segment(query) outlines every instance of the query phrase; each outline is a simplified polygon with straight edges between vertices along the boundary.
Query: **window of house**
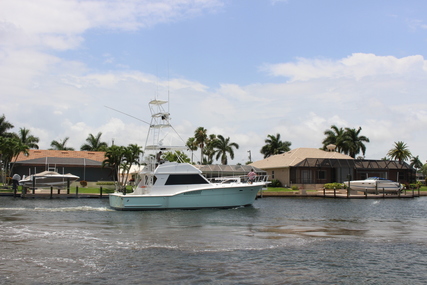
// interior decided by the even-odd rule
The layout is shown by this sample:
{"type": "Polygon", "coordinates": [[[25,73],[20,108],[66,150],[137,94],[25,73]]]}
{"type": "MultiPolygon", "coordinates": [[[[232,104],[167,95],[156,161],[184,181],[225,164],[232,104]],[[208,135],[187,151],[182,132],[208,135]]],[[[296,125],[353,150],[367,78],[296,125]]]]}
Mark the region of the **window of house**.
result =
{"type": "Polygon", "coordinates": [[[272,171],[272,179],[276,178],[274,176],[274,171],[272,171]]]}

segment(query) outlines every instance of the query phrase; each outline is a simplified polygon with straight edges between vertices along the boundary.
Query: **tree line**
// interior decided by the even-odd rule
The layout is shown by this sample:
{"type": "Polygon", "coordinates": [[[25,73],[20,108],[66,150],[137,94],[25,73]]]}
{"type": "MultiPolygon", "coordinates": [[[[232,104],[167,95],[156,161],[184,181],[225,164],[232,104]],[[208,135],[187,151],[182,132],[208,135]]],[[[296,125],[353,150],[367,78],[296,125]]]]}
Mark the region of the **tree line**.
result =
{"type": "MultiPolygon", "coordinates": [[[[231,141],[230,137],[225,137],[220,134],[211,134],[203,127],[198,127],[194,132],[194,136],[187,139],[186,146],[191,152],[191,159],[184,152],[176,153],[170,152],[163,154],[163,158],[169,161],[181,161],[200,164],[213,164],[215,160],[224,165],[228,164],[229,158],[234,160],[234,151],[240,148],[237,143],[231,141]],[[200,150],[200,157],[194,162],[194,152],[200,150]]],[[[16,134],[8,131],[15,127],[2,115],[0,119],[0,150],[2,169],[4,170],[14,163],[20,153],[26,154],[30,148],[38,149],[39,138],[32,135],[28,129],[21,127],[16,134]]],[[[354,158],[363,158],[366,152],[366,143],[370,142],[369,138],[361,134],[362,128],[344,128],[333,125],[325,131],[321,149],[327,150],[329,145],[335,145],[335,151],[348,155],[354,158]]],[[[127,147],[110,146],[101,139],[102,134],[100,131],[97,135],[89,134],[84,144],[79,149],[83,151],[106,151],[106,159],[102,165],[118,170],[121,164],[126,165],[131,161],[136,162],[136,156],[140,156],[143,152],[141,147],[132,144],[127,147]]],[[[423,166],[418,156],[413,156],[404,142],[394,142],[394,147],[388,151],[383,159],[394,160],[401,162],[410,160],[410,164],[419,171],[423,166]]],[[[284,153],[291,150],[292,142],[282,140],[278,132],[276,135],[269,134],[265,140],[265,145],[261,147],[260,152],[266,158],[270,156],[284,153]]],[[[52,140],[50,149],[59,150],[75,150],[67,145],[69,136],[60,141],[52,140]]],[[[129,166],[123,166],[120,170],[126,172],[129,166]]]]}
{"type": "MultiPolygon", "coordinates": [[[[0,164],[2,183],[6,182],[6,177],[11,177],[14,165],[18,157],[21,153],[28,155],[30,149],[38,149],[39,138],[31,134],[29,129],[24,128],[20,128],[17,134],[9,131],[14,128],[13,124],[6,120],[4,113],[0,118],[0,164]]],[[[97,135],[89,134],[84,144],[80,148],[81,151],[106,151],[105,159],[102,163],[103,167],[110,167],[113,171],[113,177],[122,184],[125,185],[127,181],[120,181],[120,178],[127,179],[128,175],[121,176],[117,173],[129,173],[130,167],[134,164],[139,164],[139,158],[142,153],[142,147],[132,144],[126,147],[122,146],[110,146],[101,140],[102,133],[100,131],[97,135]]],[[[75,149],[66,145],[70,137],[64,139],[59,141],[53,140],[51,143],[51,150],[67,150],[72,151],[75,149]]]]}
{"type": "Polygon", "coordinates": [[[197,164],[212,164],[214,159],[221,161],[221,164],[226,165],[228,164],[228,156],[232,159],[234,159],[234,149],[239,149],[239,144],[230,141],[230,137],[225,138],[223,135],[208,134],[206,129],[203,127],[199,127],[194,131],[194,136],[189,138],[186,143],[187,148],[192,152],[191,162],[193,162],[193,152],[200,149],[200,159],[197,164]]]}

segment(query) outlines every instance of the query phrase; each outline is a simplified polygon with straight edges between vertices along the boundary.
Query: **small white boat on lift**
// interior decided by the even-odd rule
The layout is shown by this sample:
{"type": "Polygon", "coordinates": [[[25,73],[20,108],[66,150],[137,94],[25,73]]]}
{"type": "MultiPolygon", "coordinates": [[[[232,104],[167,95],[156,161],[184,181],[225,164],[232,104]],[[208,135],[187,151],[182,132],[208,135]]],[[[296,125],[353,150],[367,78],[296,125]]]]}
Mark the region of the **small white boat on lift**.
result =
{"type": "Polygon", "coordinates": [[[71,183],[79,179],[79,176],[74,175],[69,173],[67,174],[61,174],[57,172],[51,171],[44,171],[39,173],[25,177],[18,182],[25,187],[63,187],[70,183],[71,183]]]}
{"type": "Polygon", "coordinates": [[[150,136],[155,136],[154,145],[145,145],[145,166],[139,174],[140,180],[132,193],[122,193],[117,191],[109,195],[110,207],[119,210],[141,210],[164,209],[188,209],[211,208],[230,208],[250,205],[255,201],[257,194],[267,183],[267,176],[257,176],[256,182],[250,183],[246,179],[224,180],[228,183],[213,183],[204,177],[199,169],[188,163],[170,162],[163,162],[158,159],[159,152],[172,151],[186,147],[171,147],[163,146],[163,138],[160,138],[160,131],[166,128],[171,128],[169,114],[161,107],[168,101],[154,100],[149,103],[152,116],[147,142],[150,136]],[[155,151],[150,155],[147,151],[155,151]]]}
{"type": "Polygon", "coordinates": [[[398,182],[393,181],[388,179],[376,177],[370,177],[364,180],[345,181],[344,184],[346,187],[350,187],[351,190],[357,191],[361,191],[369,193],[374,193],[376,194],[381,193],[392,194],[396,194],[402,190],[404,186],[398,182]]]}

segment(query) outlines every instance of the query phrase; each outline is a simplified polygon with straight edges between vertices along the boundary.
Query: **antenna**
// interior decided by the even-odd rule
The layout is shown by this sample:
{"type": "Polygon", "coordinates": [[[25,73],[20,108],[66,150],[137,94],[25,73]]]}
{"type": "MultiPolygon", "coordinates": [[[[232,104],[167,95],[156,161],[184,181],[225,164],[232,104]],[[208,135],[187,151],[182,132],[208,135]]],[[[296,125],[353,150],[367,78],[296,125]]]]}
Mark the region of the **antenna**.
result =
{"type": "Polygon", "coordinates": [[[131,115],[127,114],[123,112],[107,106],[103,106],[105,107],[120,113],[133,118],[149,125],[151,124],[147,122],[131,115]]]}
{"type": "Polygon", "coordinates": [[[169,64],[169,60],[167,61],[168,75],[168,113],[170,113],[170,85],[169,87],[170,81],[170,73],[169,64]]]}

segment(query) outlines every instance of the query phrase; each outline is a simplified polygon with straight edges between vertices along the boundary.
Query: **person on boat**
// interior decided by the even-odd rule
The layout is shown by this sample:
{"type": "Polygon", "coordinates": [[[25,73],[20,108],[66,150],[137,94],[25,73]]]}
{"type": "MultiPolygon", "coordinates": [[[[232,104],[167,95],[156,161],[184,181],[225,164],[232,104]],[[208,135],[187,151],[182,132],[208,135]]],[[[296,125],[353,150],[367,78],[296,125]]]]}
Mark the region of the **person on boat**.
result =
{"type": "Polygon", "coordinates": [[[18,184],[19,186],[19,180],[20,182],[21,178],[19,174],[14,174],[12,178],[13,185],[13,189],[14,191],[17,190],[18,184]]]}
{"type": "Polygon", "coordinates": [[[251,171],[247,174],[249,181],[250,185],[251,184],[255,181],[255,178],[257,175],[252,168],[251,171]]]}
{"type": "Polygon", "coordinates": [[[165,161],[162,159],[162,153],[163,155],[162,151],[159,151],[159,153],[157,153],[156,158],[157,164],[161,164],[165,161]]]}

